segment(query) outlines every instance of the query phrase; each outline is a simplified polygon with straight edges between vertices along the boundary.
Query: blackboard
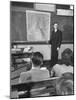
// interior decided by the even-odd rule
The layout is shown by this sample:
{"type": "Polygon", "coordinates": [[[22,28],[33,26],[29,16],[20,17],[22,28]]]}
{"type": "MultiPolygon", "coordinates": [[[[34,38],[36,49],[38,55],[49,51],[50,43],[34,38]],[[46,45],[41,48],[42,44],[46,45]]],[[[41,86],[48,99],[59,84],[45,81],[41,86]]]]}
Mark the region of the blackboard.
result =
{"type": "Polygon", "coordinates": [[[26,41],[27,39],[26,26],[26,21],[25,18],[26,20],[26,16],[25,12],[23,12],[11,11],[11,41],[26,41]]]}
{"type": "Polygon", "coordinates": [[[74,28],[73,30],[74,27],[73,16],[65,16],[53,15],[52,18],[52,28],[53,26],[53,25],[55,22],[59,24],[59,28],[62,32],[62,41],[65,42],[73,42],[74,40],[74,28]]]}
{"type": "MultiPolygon", "coordinates": [[[[12,11],[11,12],[11,41],[27,41],[27,36],[26,23],[27,25],[26,20],[26,12],[12,11]]],[[[50,26],[51,24],[50,28],[51,26],[50,31],[50,35],[53,28],[53,25],[56,21],[59,25],[59,29],[62,31],[62,41],[65,42],[70,43],[68,42],[73,42],[74,40],[74,24],[73,20],[74,20],[73,16],[62,16],[51,13],[52,16],[51,17],[50,16],[51,20],[50,26]]]]}

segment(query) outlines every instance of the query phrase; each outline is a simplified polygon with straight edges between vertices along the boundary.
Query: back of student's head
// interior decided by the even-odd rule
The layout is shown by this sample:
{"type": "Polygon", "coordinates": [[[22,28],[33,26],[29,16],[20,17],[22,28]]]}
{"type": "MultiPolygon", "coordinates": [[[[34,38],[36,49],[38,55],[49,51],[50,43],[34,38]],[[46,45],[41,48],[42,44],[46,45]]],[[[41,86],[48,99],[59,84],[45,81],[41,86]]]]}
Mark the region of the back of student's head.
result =
{"type": "Polygon", "coordinates": [[[73,53],[71,49],[68,48],[64,50],[61,55],[62,59],[62,62],[67,65],[71,65],[72,61],[71,63],[71,58],[73,53]]]}
{"type": "Polygon", "coordinates": [[[41,66],[41,65],[43,62],[43,56],[40,52],[36,52],[34,53],[33,54],[32,58],[32,62],[34,66],[34,67],[41,66]]]}

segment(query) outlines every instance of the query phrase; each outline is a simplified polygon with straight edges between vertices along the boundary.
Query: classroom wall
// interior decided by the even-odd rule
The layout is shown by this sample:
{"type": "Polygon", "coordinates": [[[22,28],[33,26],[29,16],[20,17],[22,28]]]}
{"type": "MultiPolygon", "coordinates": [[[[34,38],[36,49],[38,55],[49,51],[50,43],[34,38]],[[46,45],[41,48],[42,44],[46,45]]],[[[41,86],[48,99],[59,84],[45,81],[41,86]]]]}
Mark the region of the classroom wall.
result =
{"type": "MultiPolygon", "coordinates": [[[[11,27],[11,32],[10,30],[11,34],[11,39],[12,43],[14,41],[27,41],[27,34],[28,36],[27,32],[26,23],[27,25],[26,20],[26,10],[29,10],[42,11],[46,13],[46,12],[51,13],[51,17],[50,20],[51,18],[50,27],[50,35],[53,29],[53,25],[56,21],[59,25],[59,28],[62,32],[63,39],[61,40],[64,42],[73,42],[74,38],[73,39],[74,35],[74,31],[73,33],[74,28],[73,23],[74,25],[73,21],[74,23],[74,16],[71,16],[67,15],[69,16],[65,16],[57,15],[56,10],[57,10],[56,6],[54,11],[50,11],[40,10],[36,9],[33,5],[31,9],[28,5],[27,9],[26,6],[21,7],[20,5],[20,7],[18,6],[19,7],[13,6],[11,8],[11,21],[10,19],[11,27]]],[[[66,12],[66,9],[65,10],[66,12]]]]}
{"type": "MultiPolygon", "coordinates": [[[[13,3],[11,7],[11,39],[12,43],[14,41],[27,41],[27,34],[26,23],[27,25],[26,20],[26,10],[29,9],[29,10],[42,11],[46,12],[51,13],[51,17],[50,20],[51,18],[50,29],[50,35],[51,33],[53,28],[53,24],[56,22],[59,23],[59,28],[62,32],[62,40],[63,42],[60,49],[59,54],[59,58],[61,58],[61,54],[64,49],[69,48],[72,50],[73,50],[74,34],[73,29],[74,31],[74,26],[72,25],[74,25],[73,21],[74,23],[74,16],[69,16],[69,13],[67,16],[63,16],[57,15],[57,9],[65,9],[65,12],[68,9],[69,9],[70,6],[66,6],[69,7],[66,10],[64,5],[60,7],[60,5],[53,4],[55,5],[49,4],[47,7],[46,5],[42,7],[42,6],[41,4],[41,9],[36,3],[30,4],[32,3],[27,3],[26,5],[26,3],[22,4],[24,3],[17,4],[19,3],[13,3]],[[49,7],[51,6],[49,5],[53,5],[51,7],[55,8],[52,11],[49,7]],[[29,5],[27,7],[27,4],[29,5]],[[61,8],[58,8],[59,7],[61,8]]],[[[32,46],[34,47],[34,51],[41,51],[39,52],[43,53],[44,57],[44,59],[47,59],[45,60],[51,59],[51,46],[48,44],[41,45],[37,43],[35,44],[30,45],[28,46],[32,46]]],[[[19,47],[23,46],[24,47],[27,45],[19,45],[19,47]]]]}
{"type": "MultiPolygon", "coordinates": [[[[44,60],[50,60],[51,58],[51,45],[45,44],[46,45],[42,45],[38,44],[40,45],[37,44],[35,45],[18,45],[17,48],[22,48],[29,47],[33,47],[33,51],[36,52],[38,51],[42,53],[44,57],[44,60]]],[[[59,49],[59,54],[58,58],[61,59],[61,54],[66,48],[70,48],[73,52],[73,44],[61,44],[60,51],[59,49]]]]}

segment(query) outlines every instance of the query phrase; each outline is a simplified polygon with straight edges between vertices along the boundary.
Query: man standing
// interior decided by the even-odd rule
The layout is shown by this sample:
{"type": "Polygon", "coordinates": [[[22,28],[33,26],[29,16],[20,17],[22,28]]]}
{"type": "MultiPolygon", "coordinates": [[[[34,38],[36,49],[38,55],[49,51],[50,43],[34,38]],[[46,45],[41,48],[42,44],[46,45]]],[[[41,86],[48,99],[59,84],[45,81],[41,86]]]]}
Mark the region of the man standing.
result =
{"type": "Polygon", "coordinates": [[[52,34],[50,38],[51,50],[51,66],[55,65],[57,63],[58,59],[58,52],[60,48],[62,39],[62,33],[58,28],[58,24],[56,22],[54,25],[54,30],[53,28],[52,34]]]}

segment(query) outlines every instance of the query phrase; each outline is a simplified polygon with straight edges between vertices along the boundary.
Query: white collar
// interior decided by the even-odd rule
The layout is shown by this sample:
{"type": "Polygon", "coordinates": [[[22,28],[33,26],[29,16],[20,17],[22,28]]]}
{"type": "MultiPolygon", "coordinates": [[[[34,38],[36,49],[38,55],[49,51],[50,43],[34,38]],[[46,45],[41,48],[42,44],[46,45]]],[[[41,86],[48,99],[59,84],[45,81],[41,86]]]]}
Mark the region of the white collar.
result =
{"type": "Polygon", "coordinates": [[[41,67],[36,67],[32,66],[32,69],[36,69],[39,70],[40,68],[41,67]]]}

